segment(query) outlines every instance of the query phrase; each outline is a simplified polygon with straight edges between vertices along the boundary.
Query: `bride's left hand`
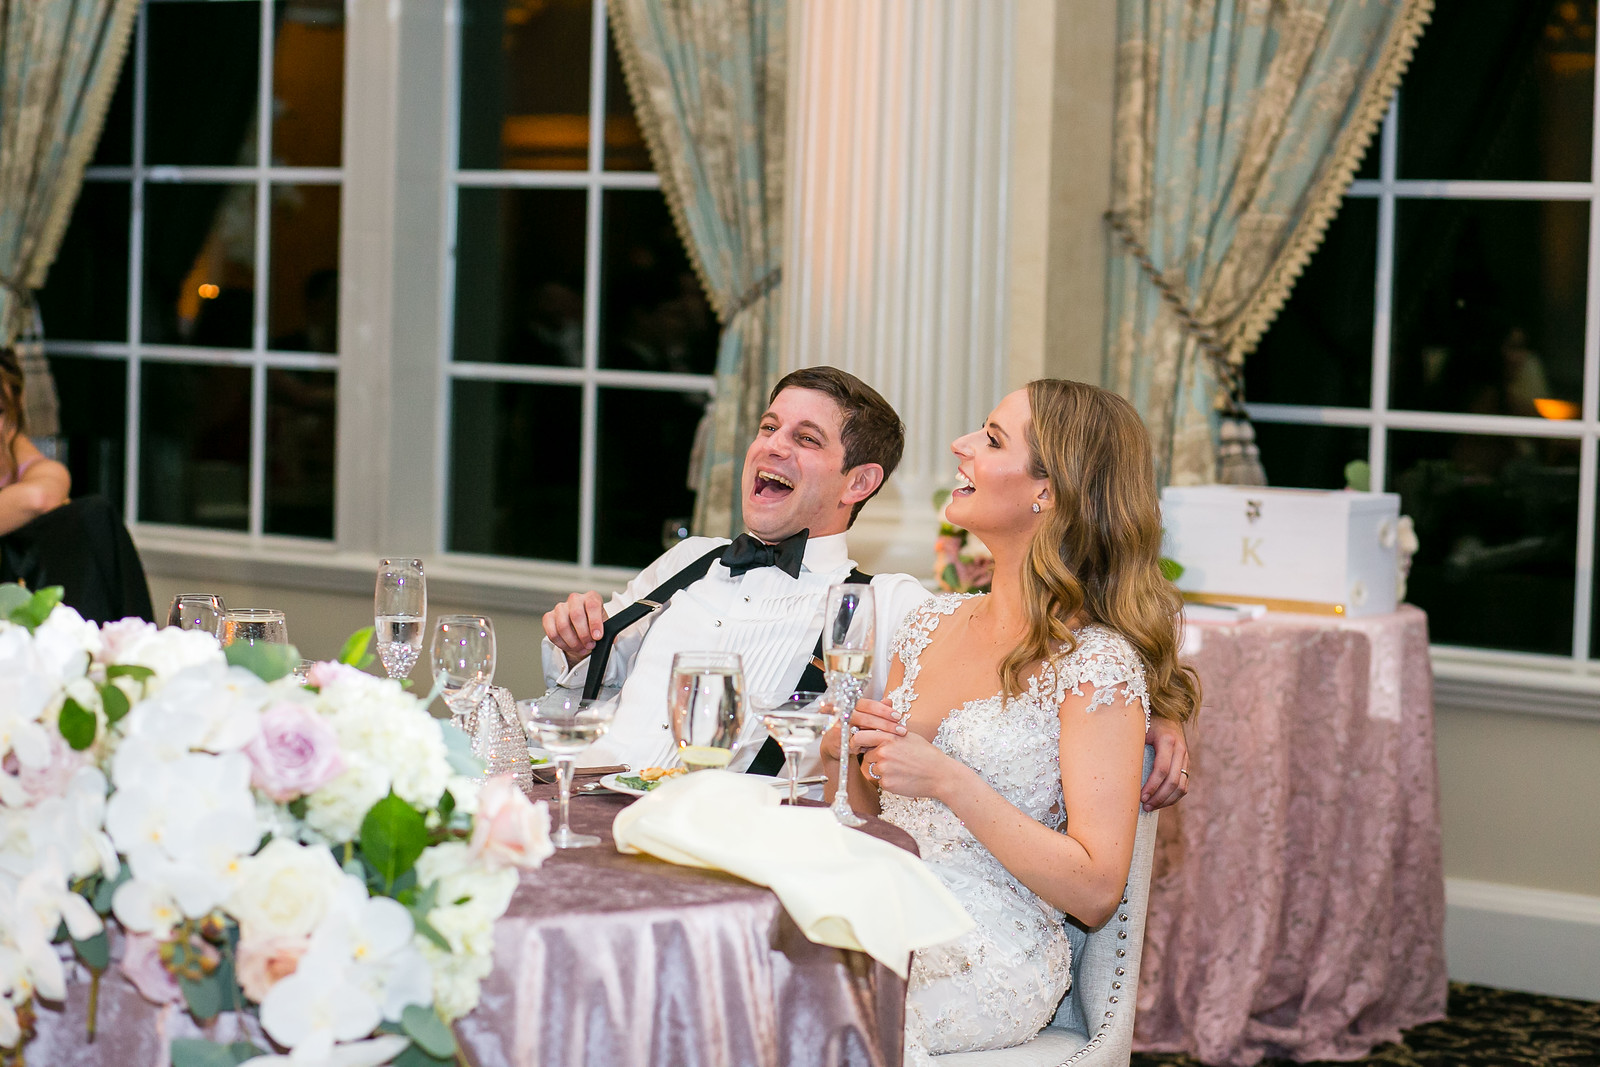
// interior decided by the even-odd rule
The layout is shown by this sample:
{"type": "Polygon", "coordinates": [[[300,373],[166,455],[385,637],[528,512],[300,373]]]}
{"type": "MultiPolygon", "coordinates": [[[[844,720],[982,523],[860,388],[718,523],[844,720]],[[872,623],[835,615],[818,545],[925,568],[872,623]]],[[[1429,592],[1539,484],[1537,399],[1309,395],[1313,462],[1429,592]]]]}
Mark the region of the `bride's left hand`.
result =
{"type": "Polygon", "coordinates": [[[902,796],[939,798],[943,790],[951,784],[955,772],[963,765],[938,749],[919,734],[912,731],[903,736],[879,730],[864,730],[852,737],[852,747],[865,751],[862,771],[882,789],[902,796]]]}

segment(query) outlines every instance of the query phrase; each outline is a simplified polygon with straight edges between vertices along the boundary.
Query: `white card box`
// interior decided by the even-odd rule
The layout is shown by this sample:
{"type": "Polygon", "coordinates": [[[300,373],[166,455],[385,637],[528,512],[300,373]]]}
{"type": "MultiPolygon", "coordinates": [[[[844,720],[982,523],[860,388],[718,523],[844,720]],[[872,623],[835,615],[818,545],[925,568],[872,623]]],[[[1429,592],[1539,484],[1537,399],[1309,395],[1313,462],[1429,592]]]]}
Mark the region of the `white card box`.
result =
{"type": "Polygon", "coordinates": [[[1165,554],[1186,568],[1176,584],[1189,601],[1204,603],[1260,603],[1272,610],[1357,617],[1393,612],[1397,602],[1397,533],[1399,502],[1398,494],[1211,485],[1166,488],[1162,495],[1165,554]]]}

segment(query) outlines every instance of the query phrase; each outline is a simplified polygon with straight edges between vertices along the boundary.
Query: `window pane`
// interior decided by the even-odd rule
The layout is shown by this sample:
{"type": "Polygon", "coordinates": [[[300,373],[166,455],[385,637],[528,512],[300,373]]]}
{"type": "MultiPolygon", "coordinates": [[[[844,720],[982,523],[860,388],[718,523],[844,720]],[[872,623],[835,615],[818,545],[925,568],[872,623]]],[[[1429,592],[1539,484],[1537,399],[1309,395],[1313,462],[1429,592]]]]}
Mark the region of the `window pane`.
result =
{"type": "Polygon", "coordinates": [[[272,349],[331,353],[337,351],[338,322],[340,187],[330,185],[274,185],[272,191],[268,332],[272,349]]]}
{"type": "Polygon", "coordinates": [[[272,157],[275,164],[289,166],[339,166],[341,162],[342,109],[345,33],[343,0],[277,0],[274,44],[272,157]]]}
{"type": "Polygon", "coordinates": [[[144,521],[239,530],[248,529],[249,490],[250,374],[249,368],[146,362],[142,366],[139,477],[139,518],[144,521]]]}
{"type": "Polygon", "coordinates": [[[646,146],[623,75],[614,35],[608,24],[606,71],[606,116],[604,158],[604,169],[608,171],[649,171],[653,169],[646,146]]]}
{"type": "Polygon", "coordinates": [[[705,394],[646,390],[601,389],[599,393],[595,563],[639,567],[651,561],[663,551],[663,528],[669,519],[685,526],[693,514],[695,497],[688,485],[688,466],[695,433],[706,404],[705,394]],[[649,448],[638,447],[644,436],[649,438],[649,448]]]}
{"type": "Polygon", "coordinates": [[[66,340],[95,341],[123,341],[127,340],[128,270],[130,221],[130,194],[127,182],[84,182],[45,288],[38,295],[47,338],[66,340]]]}
{"type": "Polygon", "coordinates": [[[124,504],[127,367],[125,361],[52,356],[49,364],[58,394],[61,432],[58,441],[58,456],[70,470],[74,498],[95,494],[105,497],[120,513],[124,504]]]}
{"type": "Polygon", "coordinates": [[[1567,655],[1571,652],[1578,486],[1578,442],[1499,436],[1392,431],[1389,436],[1389,488],[1400,493],[1402,513],[1412,516],[1421,543],[1409,579],[1408,599],[1428,611],[1433,642],[1567,655]]]}
{"type": "Polygon", "coordinates": [[[1245,379],[1249,401],[1330,406],[1369,407],[1371,400],[1372,343],[1377,242],[1377,200],[1347,197],[1288,300],[1257,348],[1247,359],[1245,379]]]}
{"type": "Polygon", "coordinates": [[[149,343],[189,344],[233,348],[251,348],[253,319],[256,191],[251,184],[150,184],[145,187],[143,339],[149,343]]]}
{"type": "Polygon", "coordinates": [[[601,365],[607,368],[698,373],[710,373],[715,367],[718,326],[673,224],[662,193],[651,190],[608,190],[604,195],[602,212],[603,240],[601,316],[601,365]]]}
{"type": "Polygon", "coordinates": [[[131,162],[133,85],[135,60],[131,43],[121,68],[90,166],[128,166],[131,162]]]}
{"type": "Polygon", "coordinates": [[[460,166],[465,169],[586,169],[589,140],[589,86],[592,7],[590,0],[464,0],[461,13],[460,166]]]}
{"type": "Polygon", "coordinates": [[[1402,178],[1589,181],[1592,138],[1595,48],[1595,0],[1521,0],[1515,3],[1438,4],[1406,74],[1400,99],[1399,174],[1402,178]]]}
{"type": "Polygon", "coordinates": [[[1321,489],[1343,489],[1346,485],[1345,466],[1352,461],[1368,459],[1369,431],[1363,428],[1318,425],[1258,423],[1253,424],[1268,484],[1272,486],[1321,489]]]}
{"type": "Polygon", "coordinates": [[[257,3],[186,0],[145,5],[148,28],[148,61],[146,67],[146,162],[151,164],[250,165],[256,164],[255,131],[259,85],[260,7],[257,3]]]}
{"type": "Polygon", "coordinates": [[[331,372],[311,372],[271,369],[267,370],[266,467],[264,531],[268,533],[332,539],[333,533],[336,403],[336,375],[331,372]]]}
{"type": "Polygon", "coordinates": [[[448,545],[450,550],[576,562],[578,554],[579,448],[582,394],[578,387],[458,380],[453,384],[451,463],[448,545]]]}
{"type": "Polygon", "coordinates": [[[1588,204],[1566,202],[1402,201],[1397,204],[1393,325],[1391,407],[1403,409],[1535,416],[1581,400],[1587,267],[1588,204]]]}
{"type": "Polygon", "coordinates": [[[573,366],[582,365],[586,193],[581,190],[503,190],[467,188],[459,190],[453,352],[454,360],[573,366]]]}

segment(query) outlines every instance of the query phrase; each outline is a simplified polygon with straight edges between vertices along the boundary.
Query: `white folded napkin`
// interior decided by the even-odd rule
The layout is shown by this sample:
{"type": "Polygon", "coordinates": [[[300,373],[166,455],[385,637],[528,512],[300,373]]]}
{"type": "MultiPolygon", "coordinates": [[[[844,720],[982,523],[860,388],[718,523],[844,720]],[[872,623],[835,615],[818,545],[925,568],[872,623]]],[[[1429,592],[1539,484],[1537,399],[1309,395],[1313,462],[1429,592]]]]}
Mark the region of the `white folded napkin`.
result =
{"type": "Polygon", "coordinates": [[[721,870],[771,888],[804,934],[816,943],[866,952],[905,979],[912,951],[948,941],[975,926],[961,905],[919,858],[896,846],[840,825],[827,809],[780,806],[781,794],[766,778],[707,769],[669,781],[619,813],[612,825],[616,846],[623,853],[646,853],[675,864],[721,870]]]}

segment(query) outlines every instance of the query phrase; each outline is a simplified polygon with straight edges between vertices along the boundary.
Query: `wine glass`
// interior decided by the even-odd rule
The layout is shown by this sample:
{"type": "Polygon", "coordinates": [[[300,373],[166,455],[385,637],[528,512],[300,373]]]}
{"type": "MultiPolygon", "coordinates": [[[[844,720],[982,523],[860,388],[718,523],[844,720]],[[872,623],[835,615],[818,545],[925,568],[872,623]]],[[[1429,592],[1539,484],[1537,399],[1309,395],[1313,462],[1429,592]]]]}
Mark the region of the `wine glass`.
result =
{"type": "Polygon", "coordinates": [[[825,699],[826,694],[807,690],[785,694],[766,694],[753,699],[767,732],[781,747],[785,756],[785,773],[789,783],[789,804],[798,804],[798,783],[800,759],[806,748],[830,729],[837,716],[837,709],[825,699]]]}
{"type": "Polygon", "coordinates": [[[517,701],[517,713],[531,739],[554,757],[559,773],[559,829],[549,838],[556,848],[577,848],[598,845],[602,839],[597,836],[575,834],[569,826],[569,809],[572,777],[577,755],[606,734],[617,709],[618,699],[585,699],[568,691],[555,691],[537,700],[517,701]]]}
{"type": "Polygon", "coordinates": [[[830,696],[838,709],[841,733],[838,784],[832,808],[837,819],[846,826],[861,826],[866,822],[854,813],[848,799],[850,717],[871,673],[875,634],[875,612],[873,590],[868,584],[846,583],[830,587],[824,615],[823,650],[830,696]]]}
{"type": "Polygon", "coordinates": [[[744,725],[743,673],[740,655],[729,652],[682,652],[674,655],[668,697],[669,716],[674,737],[679,747],[679,758],[690,771],[727,766],[731,761],[744,725]]]}
{"type": "Polygon", "coordinates": [[[287,645],[288,641],[285,615],[282,611],[273,609],[246,608],[228,610],[224,617],[221,644],[227,646],[237,643],[287,645]]]}
{"type": "Polygon", "coordinates": [[[205,593],[180,593],[172,599],[167,618],[167,626],[206,632],[220,639],[223,633],[223,622],[228,611],[221,595],[205,593]]]}
{"type": "Polygon", "coordinates": [[[431,644],[431,655],[435,682],[441,686],[444,699],[452,714],[452,724],[464,730],[469,737],[476,738],[478,709],[493,679],[496,656],[496,642],[492,622],[487,617],[472,615],[445,615],[438,618],[431,644]]]}
{"type": "Polygon", "coordinates": [[[377,653],[389,678],[398,679],[409,675],[420,654],[426,614],[426,582],[421,559],[384,558],[378,564],[374,604],[377,653]]]}

